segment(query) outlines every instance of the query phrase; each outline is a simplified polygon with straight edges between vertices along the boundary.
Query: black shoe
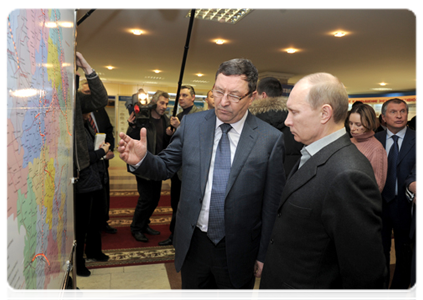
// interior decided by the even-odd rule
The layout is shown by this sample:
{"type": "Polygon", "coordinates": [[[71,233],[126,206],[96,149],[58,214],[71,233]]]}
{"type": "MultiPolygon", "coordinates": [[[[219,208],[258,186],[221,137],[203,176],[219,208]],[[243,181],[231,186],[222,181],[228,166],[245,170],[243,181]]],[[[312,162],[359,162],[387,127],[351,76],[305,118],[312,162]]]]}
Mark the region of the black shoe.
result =
{"type": "Polygon", "coordinates": [[[160,232],[155,230],[154,230],[148,226],[147,226],[145,230],[142,231],[143,234],[158,235],[160,235],[160,232]]]}
{"type": "Polygon", "coordinates": [[[105,253],[101,253],[101,254],[94,257],[87,257],[87,262],[91,261],[104,262],[108,261],[110,257],[109,256],[104,254],[105,253]]]}
{"type": "Polygon", "coordinates": [[[165,240],[158,243],[159,246],[166,246],[171,245],[173,244],[173,240],[170,236],[169,238],[165,240]]]}
{"type": "MultiPolygon", "coordinates": [[[[68,285],[66,288],[65,294],[65,298],[68,299],[73,299],[73,287],[68,285]]],[[[77,286],[76,289],[76,299],[81,299],[84,294],[77,286]]]]}
{"type": "Polygon", "coordinates": [[[143,233],[139,232],[134,232],[136,233],[132,233],[132,234],[137,241],[144,242],[148,242],[148,239],[143,233]]]}
{"type": "Polygon", "coordinates": [[[85,277],[89,277],[91,274],[91,272],[85,267],[79,267],[81,268],[77,268],[77,276],[85,277]]]}
{"type": "Polygon", "coordinates": [[[104,232],[111,234],[115,234],[117,233],[117,229],[112,227],[108,224],[106,222],[106,224],[103,229],[104,232]]]}

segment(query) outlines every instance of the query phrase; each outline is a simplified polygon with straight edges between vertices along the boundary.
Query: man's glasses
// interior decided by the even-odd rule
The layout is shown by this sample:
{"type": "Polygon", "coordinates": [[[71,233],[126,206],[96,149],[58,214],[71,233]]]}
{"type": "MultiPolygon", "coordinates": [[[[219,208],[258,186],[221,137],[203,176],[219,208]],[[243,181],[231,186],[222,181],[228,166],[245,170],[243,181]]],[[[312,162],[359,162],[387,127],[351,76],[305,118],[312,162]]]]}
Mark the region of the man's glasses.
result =
{"type": "MultiPolygon", "coordinates": [[[[240,97],[240,96],[230,94],[226,94],[228,100],[232,102],[237,103],[244,98],[251,94],[249,91],[246,95],[240,97]]],[[[224,97],[225,93],[219,90],[217,90],[213,89],[212,92],[215,99],[220,99],[224,97]]]]}

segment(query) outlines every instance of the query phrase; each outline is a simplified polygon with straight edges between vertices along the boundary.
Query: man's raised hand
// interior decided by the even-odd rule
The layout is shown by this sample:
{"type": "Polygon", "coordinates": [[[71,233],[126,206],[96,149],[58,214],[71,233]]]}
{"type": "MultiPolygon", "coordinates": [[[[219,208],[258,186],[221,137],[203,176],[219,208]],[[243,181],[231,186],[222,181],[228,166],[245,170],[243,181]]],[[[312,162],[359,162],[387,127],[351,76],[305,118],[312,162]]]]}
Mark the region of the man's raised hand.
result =
{"type": "Polygon", "coordinates": [[[118,152],[120,153],[119,157],[125,162],[130,165],[135,165],[139,163],[145,156],[147,151],[147,144],[146,129],[142,128],[140,131],[140,140],[135,140],[130,137],[122,132],[118,133],[121,139],[119,142],[118,152]]]}

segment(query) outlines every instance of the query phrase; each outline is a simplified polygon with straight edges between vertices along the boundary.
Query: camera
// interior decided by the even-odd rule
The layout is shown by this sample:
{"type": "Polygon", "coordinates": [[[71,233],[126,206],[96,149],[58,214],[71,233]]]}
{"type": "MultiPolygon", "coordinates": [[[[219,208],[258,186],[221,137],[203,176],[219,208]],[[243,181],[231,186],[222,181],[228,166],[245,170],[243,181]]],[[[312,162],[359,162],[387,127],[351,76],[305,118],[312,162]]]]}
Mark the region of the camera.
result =
{"type": "Polygon", "coordinates": [[[148,98],[148,94],[143,91],[143,90],[137,93],[137,101],[134,105],[134,109],[135,117],[134,123],[136,126],[141,128],[146,126],[150,119],[151,115],[151,109],[156,105],[150,102],[152,101],[148,98]]]}

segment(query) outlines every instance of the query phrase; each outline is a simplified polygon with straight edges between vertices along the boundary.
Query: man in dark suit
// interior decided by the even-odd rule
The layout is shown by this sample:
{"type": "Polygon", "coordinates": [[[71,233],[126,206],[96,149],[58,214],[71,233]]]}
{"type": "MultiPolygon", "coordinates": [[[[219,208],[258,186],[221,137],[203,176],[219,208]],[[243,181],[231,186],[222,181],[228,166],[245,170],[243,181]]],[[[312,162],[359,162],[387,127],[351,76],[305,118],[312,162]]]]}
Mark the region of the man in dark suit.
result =
{"type": "Polygon", "coordinates": [[[411,261],[411,300],[416,300],[420,299],[420,155],[410,174],[405,181],[406,190],[408,199],[413,202],[411,223],[410,234],[410,238],[412,242],[413,246],[413,255],[411,261]]]}
{"type": "Polygon", "coordinates": [[[416,136],[414,131],[407,127],[408,111],[408,106],[406,102],[398,98],[394,98],[385,102],[382,107],[382,118],[386,122],[387,130],[376,133],[375,136],[382,144],[385,148],[388,154],[388,171],[386,184],[382,192],[383,204],[383,213],[382,217],[383,223],[382,237],[387,266],[390,267],[390,254],[392,235],[392,231],[394,232],[396,261],[394,274],[390,289],[409,289],[410,281],[411,257],[411,241],[409,236],[411,219],[411,204],[406,197],[406,179],[412,172],[416,162],[416,136]],[[393,167],[391,163],[393,156],[397,157],[393,167]],[[398,154],[393,154],[394,149],[398,154]],[[392,148],[394,144],[397,149],[392,148]]]}
{"type": "Polygon", "coordinates": [[[287,101],[287,105],[289,113],[285,123],[290,129],[297,141],[306,145],[301,151],[302,157],[291,172],[284,188],[266,257],[260,288],[273,289],[328,289],[383,288],[385,269],[381,236],[381,213],[382,207],[380,194],[371,165],[351,141],[344,127],[344,122],[348,108],[348,96],[342,83],[335,77],[326,73],[317,73],[305,77],[296,83],[287,101]]]}
{"type": "Polygon", "coordinates": [[[170,145],[156,156],[146,151],[145,140],[145,129],[141,130],[141,141],[135,141],[120,132],[119,150],[121,159],[134,166],[134,173],[147,175],[158,180],[169,178],[182,167],[183,178],[174,238],[176,271],[181,271],[182,288],[254,288],[255,277],[260,276],[277,208],[285,181],[283,162],[284,149],[282,133],[249,113],[248,108],[256,94],[257,71],[250,61],[243,59],[234,59],[221,64],[216,74],[213,92],[216,105],[214,109],[185,116],[172,138],[170,145]]]}

